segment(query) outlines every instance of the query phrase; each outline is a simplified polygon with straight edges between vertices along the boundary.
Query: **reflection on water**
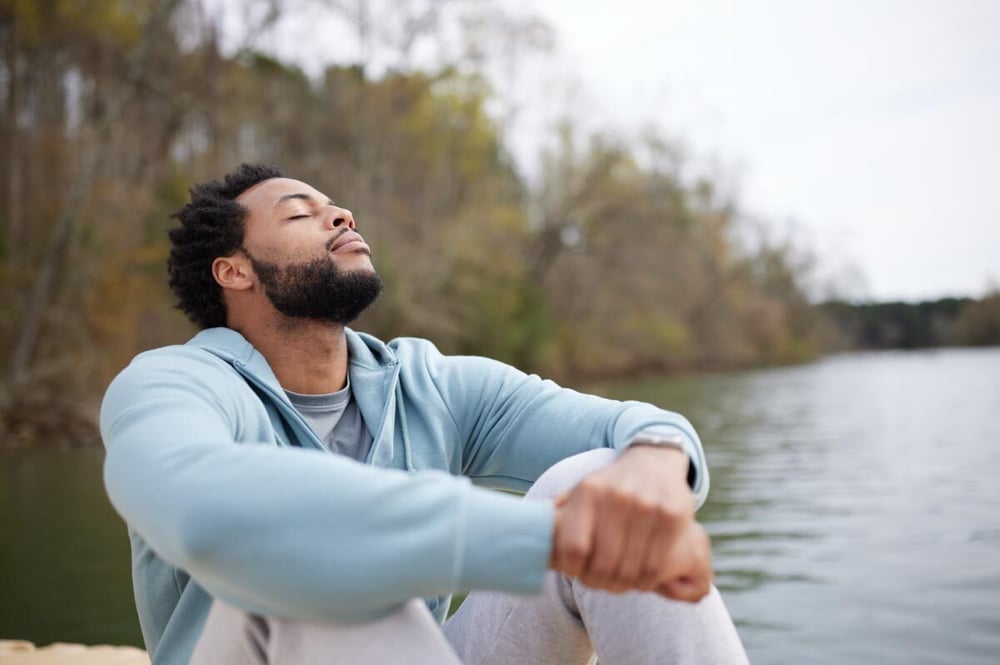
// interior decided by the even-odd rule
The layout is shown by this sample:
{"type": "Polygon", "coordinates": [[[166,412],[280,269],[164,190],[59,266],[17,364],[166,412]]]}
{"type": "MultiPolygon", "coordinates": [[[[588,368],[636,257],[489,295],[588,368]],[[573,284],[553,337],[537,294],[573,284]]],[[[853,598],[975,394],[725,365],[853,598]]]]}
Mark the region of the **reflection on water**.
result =
{"type": "MultiPolygon", "coordinates": [[[[699,515],[713,536],[717,578],[755,665],[787,663],[842,663],[971,664],[1000,662],[1000,481],[1000,349],[842,355],[807,366],[715,376],[614,385],[607,394],[653,401],[687,414],[702,433],[712,470],[713,494],[699,515]]],[[[42,643],[58,640],[139,644],[129,579],[128,546],[125,531],[104,497],[100,479],[101,451],[51,451],[0,457],[0,637],[18,637],[42,643]]]]}
{"type": "Polygon", "coordinates": [[[142,645],[131,591],[129,549],[126,529],[106,498],[101,480],[101,449],[35,451],[0,456],[0,639],[25,639],[41,644],[61,641],[142,645]]]}
{"type": "Polygon", "coordinates": [[[1000,482],[1000,349],[841,355],[808,366],[675,381],[614,386],[608,393],[655,401],[688,414],[702,433],[713,476],[712,496],[700,515],[713,537],[717,579],[755,663],[1000,663],[1000,482]]]}

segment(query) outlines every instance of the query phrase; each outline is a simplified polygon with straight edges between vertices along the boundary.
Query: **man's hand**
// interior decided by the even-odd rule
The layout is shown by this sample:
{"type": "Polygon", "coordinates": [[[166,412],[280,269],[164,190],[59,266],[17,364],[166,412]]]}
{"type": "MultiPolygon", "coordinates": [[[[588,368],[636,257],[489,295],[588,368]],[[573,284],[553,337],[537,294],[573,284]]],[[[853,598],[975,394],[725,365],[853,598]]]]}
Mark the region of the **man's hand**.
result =
{"type": "Polygon", "coordinates": [[[550,567],[577,578],[589,586],[616,592],[635,590],[654,591],[672,599],[696,602],[709,592],[712,579],[710,542],[703,528],[694,521],[694,499],[687,483],[688,458],[681,450],[665,446],[635,445],[625,451],[615,463],[586,477],[569,492],[556,498],[555,529],[550,567]]]}

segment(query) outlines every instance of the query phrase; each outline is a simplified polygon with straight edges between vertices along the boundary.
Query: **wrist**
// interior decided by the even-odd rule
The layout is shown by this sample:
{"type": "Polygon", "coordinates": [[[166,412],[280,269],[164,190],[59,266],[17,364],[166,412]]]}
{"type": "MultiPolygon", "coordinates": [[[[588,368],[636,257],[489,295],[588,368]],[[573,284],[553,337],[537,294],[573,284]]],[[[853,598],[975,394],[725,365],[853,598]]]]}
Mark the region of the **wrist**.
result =
{"type": "Polygon", "coordinates": [[[678,478],[686,484],[689,475],[690,465],[690,458],[683,449],[640,440],[633,440],[632,444],[625,450],[622,456],[636,459],[643,464],[656,465],[665,471],[669,476],[678,478]]]}
{"type": "MultiPolygon", "coordinates": [[[[693,489],[695,482],[695,470],[691,458],[687,441],[682,434],[675,432],[641,431],[630,440],[626,452],[634,448],[647,449],[658,449],[667,453],[673,453],[668,457],[673,460],[682,473],[689,487],[693,489]]],[[[667,459],[666,455],[660,459],[667,459]]]]}

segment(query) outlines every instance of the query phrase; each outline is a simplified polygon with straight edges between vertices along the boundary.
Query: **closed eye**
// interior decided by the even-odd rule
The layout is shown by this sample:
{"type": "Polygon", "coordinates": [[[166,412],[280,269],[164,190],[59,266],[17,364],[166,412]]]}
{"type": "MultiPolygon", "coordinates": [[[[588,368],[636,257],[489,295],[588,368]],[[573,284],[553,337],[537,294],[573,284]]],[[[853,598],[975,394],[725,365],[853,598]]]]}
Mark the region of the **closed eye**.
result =
{"type": "Polygon", "coordinates": [[[290,221],[309,218],[312,215],[306,214],[300,214],[287,218],[289,222],[290,221]]]}

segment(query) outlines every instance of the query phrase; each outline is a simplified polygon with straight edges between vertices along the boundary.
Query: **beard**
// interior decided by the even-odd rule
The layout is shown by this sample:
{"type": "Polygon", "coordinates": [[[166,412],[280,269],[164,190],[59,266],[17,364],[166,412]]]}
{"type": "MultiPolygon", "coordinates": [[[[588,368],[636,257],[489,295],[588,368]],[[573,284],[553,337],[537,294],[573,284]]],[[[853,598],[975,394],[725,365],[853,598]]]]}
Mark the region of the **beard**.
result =
{"type": "Polygon", "coordinates": [[[329,322],[345,325],[356,319],[365,309],[375,301],[383,286],[380,276],[374,271],[341,271],[329,256],[319,257],[306,262],[281,265],[258,259],[246,253],[266,295],[276,310],[285,316],[329,322]]]}

